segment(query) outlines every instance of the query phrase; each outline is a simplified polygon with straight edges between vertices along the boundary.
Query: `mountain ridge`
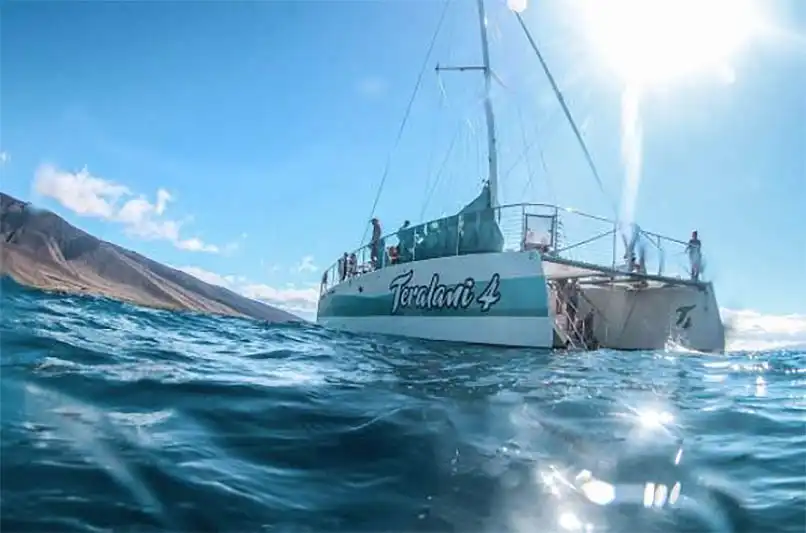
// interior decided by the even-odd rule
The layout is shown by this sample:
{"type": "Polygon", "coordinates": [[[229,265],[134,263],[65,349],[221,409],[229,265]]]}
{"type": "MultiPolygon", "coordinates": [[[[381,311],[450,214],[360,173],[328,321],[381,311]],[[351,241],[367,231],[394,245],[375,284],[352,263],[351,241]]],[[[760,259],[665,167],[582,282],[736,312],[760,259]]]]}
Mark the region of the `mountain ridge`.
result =
{"type": "Polygon", "coordinates": [[[224,315],[245,316],[272,322],[303,321],[299,317],[270,305],[243,296],[223,287],[207,283],[187,273],[170,267],[136,252],[96,237],[74,226],[56,214],[0,192],[0,274],[8,275],[20,284],[47,290],[101,295],[139,305],[156,308],[190,310],[224,315]]]}

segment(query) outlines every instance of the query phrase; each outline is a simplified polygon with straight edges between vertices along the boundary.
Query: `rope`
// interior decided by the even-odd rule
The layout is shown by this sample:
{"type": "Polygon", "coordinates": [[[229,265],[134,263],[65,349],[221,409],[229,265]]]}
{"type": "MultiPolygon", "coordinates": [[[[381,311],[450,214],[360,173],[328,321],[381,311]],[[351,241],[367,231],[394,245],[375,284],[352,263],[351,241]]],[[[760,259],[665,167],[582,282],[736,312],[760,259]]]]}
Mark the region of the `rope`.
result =
{"type": "Polygon", "coordinates": [[[520,14],[516,12],[515,14],[533,50],[537,56],[557,98],[566,117],[569,122],[585,156],[587,162],[601,191],[605,197],[610,203],[615,214],[617,212],[612,200],[605,190],[604,186],[592,157],[572,116],[564,100],[563,96],[552,75],[549,70],[547,65],[532,36],[525,24],[520,14]]]}
{"type": "Polygon", "coordinates": [[[428,191],[420,213],[420,219],[422,219],[438,184],[441,177],[446,167],[453,149],[461,131],[463,130],[463,124],[460,123],[451,139],[450,144],[432,184],[429,191],[428,191]]]}
{"type": "MultiPolygon", "coordinates": [[[[534,194],[534,188],[533,179],[538,169],[532,169],[528,156],[528,153],[533,145],[537,144],[538,135],[537,134],[534,142],[529,144],[524,123],[521,105],[517,104],[518,117],[524,146],[523,153],[523,158],[525,162],[527,171],[527,181],[522,192],[521,196],[525,196],[527,189],[531,189],[534,194]]],[[[538,144],[537,146],[542,168],[543,169],[550,198],[555,204],[557,203],[556,196],[551,178],[545,159],[542,148],[538,144]]]]}
{"type": "Polygon", "coordinates": [[[433,35],[421,68],[412,94],[409,100],[404,116],[399,128],[393,147],[387,158],[382,176],[363,235],[360,242],[363,244],[369,228],[369,221],[374,215],[384,185],[390,170],[392,156],[400,142],[404,130],[412,109],[414,101],[420,86],[429,60],[447,12],[451,0],[445,0],[444,5],[437,26],[433,35]]]}

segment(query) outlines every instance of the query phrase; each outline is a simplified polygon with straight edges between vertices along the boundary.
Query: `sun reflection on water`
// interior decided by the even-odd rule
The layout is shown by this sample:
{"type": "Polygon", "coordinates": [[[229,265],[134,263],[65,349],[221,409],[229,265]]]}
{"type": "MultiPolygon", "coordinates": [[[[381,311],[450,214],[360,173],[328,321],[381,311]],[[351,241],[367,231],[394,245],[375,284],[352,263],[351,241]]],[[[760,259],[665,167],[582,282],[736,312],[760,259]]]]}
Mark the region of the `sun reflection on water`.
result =
{"type": "Polygon", "coordinates": [[[674,422],[674,418],[671,413],[664,411],[659,411],[652,409],[642,409],[637,412],[639,422],[640,422],[643,427],[655,429],[665,428],[674,422]]]}

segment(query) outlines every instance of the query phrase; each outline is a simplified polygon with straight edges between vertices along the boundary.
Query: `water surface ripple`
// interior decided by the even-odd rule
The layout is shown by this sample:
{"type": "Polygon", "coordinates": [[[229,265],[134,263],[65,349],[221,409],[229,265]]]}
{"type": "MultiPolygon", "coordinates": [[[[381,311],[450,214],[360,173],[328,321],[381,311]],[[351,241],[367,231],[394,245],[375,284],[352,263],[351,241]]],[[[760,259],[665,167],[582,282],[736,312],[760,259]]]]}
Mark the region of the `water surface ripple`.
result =
{"type": "Polygon", "coordinates": [[[576,354],[482,348],[333,333],[315,326],[272,326],[249,320],[147,310],[100,298],[47,295],[2,280],[2,531],[320,531],[593,532],[803,532],[806,520],[806,353],[785,351],[720,355],[669,352],[628,353],[610,351],[576,354]]]}

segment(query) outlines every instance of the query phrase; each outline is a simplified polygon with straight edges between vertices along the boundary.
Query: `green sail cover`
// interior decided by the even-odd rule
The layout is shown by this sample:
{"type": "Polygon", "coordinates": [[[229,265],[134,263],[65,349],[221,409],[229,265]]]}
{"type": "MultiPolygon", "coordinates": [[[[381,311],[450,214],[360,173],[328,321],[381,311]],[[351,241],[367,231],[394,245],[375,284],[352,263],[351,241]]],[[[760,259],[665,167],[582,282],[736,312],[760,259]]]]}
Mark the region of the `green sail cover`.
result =
{"type": "Polygon", "coordinates": [[[402,229],[398,232],[401,262],[429,259],[449,256],[469,254],[501,252],[504,246],[504,237],[496,221],[496,212],[491,206],[489,185],[485,185],[479,196],[464,207],[456,215],[413,227],[402,229]]]}

